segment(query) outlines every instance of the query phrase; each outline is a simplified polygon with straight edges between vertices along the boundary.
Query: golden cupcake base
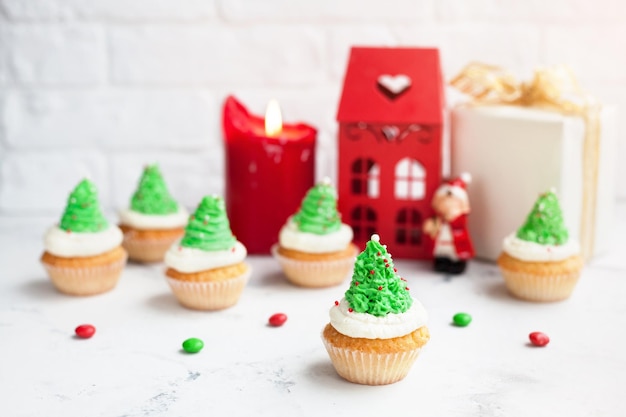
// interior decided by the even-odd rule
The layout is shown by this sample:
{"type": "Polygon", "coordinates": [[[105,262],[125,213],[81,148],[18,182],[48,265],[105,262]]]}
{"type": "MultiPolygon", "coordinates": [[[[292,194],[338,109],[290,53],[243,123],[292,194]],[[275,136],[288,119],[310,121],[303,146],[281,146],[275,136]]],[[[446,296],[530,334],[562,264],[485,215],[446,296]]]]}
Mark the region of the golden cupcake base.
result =
{"type": "Polygon", "coordinates": [[[190,309],[212,311],[225,309],[237,303],[251,275],[251,268],[243,262],[236,265],[227,267],[187,274],[168,268],[166,272],[166,279],[174,295],[182,306],[190,309]]]}
{"type": "Polygon", "coordinates": [[[503,252],[499,257],[497,262],[508,290],[515,297],[524,300],[538,302],[551,302],[564,300],[570,297],[579,279],[581,270],[583,266],[583,262],[581,256],[572,256],[561,261],[551,262],[529,262],[516,259],[503,252]]]}
{"type": "Polygon", "coordinates": [[[180,228],[160,230],[143,230],[137,229],[124,225],[119,225],[124,235],[124,239],[122,245],[128,252],[130,260],[143,263],[151,263],[163,261],[165,254],[176,240],[184,235],[184,229],[180,228]]]}
{"type": "Polygon", "coordinates": [[[405,336],[389,339],[375,339],[353,338],[340,334],[328,323],[322,333],[322,340],[337,373],[343,378],[351,382],[364,385],[385,385],[394,383],[404,379],[424,346],[430,338],[428,328],[424,326],[405,336]]]}
{"type": "Polygon", "coordinates": [[[355,258],[358,252],[357,247],[351,244],[343,251],[317,254],[313,254],[296,251],[283,248],[276,244],[270,249],[273,256],[279,263],[288,281],[298,286],[310,288],[318,288],[329,287],[338,285],[351,275],[355,258]]]}
{"type": "Polygon", "coordinates": [[[103,254],[89,257],[77,258],[64,258],[53,255],[45,251],[41,258],[42,264],[46,270],[55,288],[64,294],[82,296],[96,295],[110,291],[115,287],[127,262],[128,253],[120,246],[103,254]]]}

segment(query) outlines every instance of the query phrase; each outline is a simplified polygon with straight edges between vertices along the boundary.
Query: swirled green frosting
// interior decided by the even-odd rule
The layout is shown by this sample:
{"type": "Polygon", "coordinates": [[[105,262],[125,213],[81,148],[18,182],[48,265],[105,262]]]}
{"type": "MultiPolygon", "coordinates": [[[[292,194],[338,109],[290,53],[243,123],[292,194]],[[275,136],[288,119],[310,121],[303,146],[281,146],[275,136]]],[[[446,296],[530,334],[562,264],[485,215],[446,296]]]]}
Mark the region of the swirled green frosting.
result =
{"type": "Polygon", "coordinates": [[[96,232],[104,230],[108,228],[108,223],[101,210],[98,198],[98,192],[96,187],[89,179],[83,179],[74,189],[69,196],[66,207],[60,222],[59,227],[65,231],[78,233],[85,232],[96,232]]]}
{"type": "Polygon", "coordinates": [[[413,300],[404,281],[396,274],[392,259],[386,248],[377,241],[371,239],[366,245],[365,250],[359,254],[355,262],[353,275],[350,287],[345,293],[345,297],[354,311],[361,313],[367,313],[379,317],[392,313],[397,314],[406,312],[411,307],[413,300]]]}
{"type": "Polygon", "coordinates": [[[131,201],[131,210],[145,214],[169,214],[177,212],[178,208],[178,204],[169,193],[159,168],[157,164],[147,166],[144,170],[136,191],[133,195],[131,201]]]}
{"type": "Polygon", "coordinates": [[[339,230],[341,223],[341,217],[337,210],[336,190],[327,182],[321,182],[310,189],[305,196],[298,212],[294,215],[292,219],[297,225],[300,231],[322,235],[330,233],[339,230]]]}
{"type": "Polygon", "coordinates": [[[557,197],[554,192],[548,191],[539,196],[525,222],[518,230],[516,235],[520,239],[544,245],[560,245],[564,244],[568,241],[569,235],[564,222],[561,208],[557,197]]]}
{"type": "Polygon", "coordinates": [[[190,218],[185,230],[185,234],[181,242],[181,246],[207,251],[229,250],[234,244],[236,240],[231,231],[228,218],[226,214],[224,200],[219,197],[205,196],[200,203],[194,213],[190,218]]]}

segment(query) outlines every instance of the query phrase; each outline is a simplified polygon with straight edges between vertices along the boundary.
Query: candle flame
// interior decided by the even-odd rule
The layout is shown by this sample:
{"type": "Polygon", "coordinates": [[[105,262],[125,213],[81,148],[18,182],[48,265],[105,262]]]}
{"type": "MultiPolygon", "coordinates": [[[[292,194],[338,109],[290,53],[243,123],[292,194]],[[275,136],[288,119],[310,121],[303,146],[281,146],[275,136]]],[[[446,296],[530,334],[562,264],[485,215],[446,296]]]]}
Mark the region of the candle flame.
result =
{"type": "Polygon", "coordinates": [[[282,131],[282,117],[280,108],[278,102],[273,99],[268,102],[266,110],[265,121],[265,131],[267,136],[274,137],[279,135],[282,131]]]}

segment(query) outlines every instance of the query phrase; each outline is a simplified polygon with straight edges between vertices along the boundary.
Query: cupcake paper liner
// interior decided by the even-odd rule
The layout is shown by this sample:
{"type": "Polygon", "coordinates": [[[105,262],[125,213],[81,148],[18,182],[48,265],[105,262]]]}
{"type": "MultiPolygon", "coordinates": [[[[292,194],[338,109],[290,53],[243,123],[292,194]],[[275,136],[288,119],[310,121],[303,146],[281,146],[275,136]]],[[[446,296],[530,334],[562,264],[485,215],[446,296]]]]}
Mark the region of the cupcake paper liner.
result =
{"type": "Polygon", "coordinates": [[[198,310],[221,310],[232,306],[237,303],[244,288],[251,274],[251,270],[249,267],[246,272],[240,276],[225,280],[220,281],[198,282],[190,282],[166,277],[169,286],[181,305],[188,308],[198,310]]]}
{"type": "Polygon", "coordinates": [[[290,282],[299,286],[313,288],[318,288],[334,286],[339,284],[349,277],[352,271],[356,255],[341,259],[321,261],[307,261],[289,258],[281,255],[278,251],[278,244],[274,244],[271,249],[272,256],[279,262],[285,275],[290,282]]]}
{"type": "Polygon", "coordinates": [[[133,261],[146,263],[159,262],[163,261],[166,252],[171,246],[180,236],[176,236],[168,238],[158,239],[139,239],[128,234],[125,234],[122,246],[126,249],[129,254],[129,259],[133,261]]]}
{"type": "Polygon", "coordinates": [[[345,348],[338,348],[331,344],[323,335],[322,339],[335,369],[340,376],[351,382],[366,385],[383,385],[395,383],[405,378],[420,352],[421,348],[408,351],[382,354],[363,352],[345,348]]]}
{"type": "Polygon", "coordinates": [[[107,265],[89,266],[75,268],[69,267],[59,267],[43,262],[42,263],[55,287],[61,292],[70,295],[74,295],[83,296],[100,294],[112,290],[116,285],[126,264],[128,257],[126,253],[123,258],[107,265]]]}
{"type": "Polygon", "coordinates": [[[530,301],[545,302],[558,301],[566,299],[570,296],[579,279],[580,273],[580,269],[567,274],[562,274],[550,276],[544,276],[512,271],[500,267],[507,288],[511,294],[518,298],[530,301]]]}

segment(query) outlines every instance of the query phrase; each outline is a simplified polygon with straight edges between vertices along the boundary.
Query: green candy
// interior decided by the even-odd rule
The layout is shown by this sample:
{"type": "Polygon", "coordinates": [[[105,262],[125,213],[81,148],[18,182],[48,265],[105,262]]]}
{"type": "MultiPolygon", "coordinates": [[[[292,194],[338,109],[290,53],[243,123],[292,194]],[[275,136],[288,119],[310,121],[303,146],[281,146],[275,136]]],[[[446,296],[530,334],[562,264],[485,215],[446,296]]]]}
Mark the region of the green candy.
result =
{"type": "Polygon", "coordinates": [[[453,316],[453,321],[454,325],[461,327],[465,327],[471,323],[472,319],[471,315],[466,313],[458,313],[453,316]]]}
{"type": "Polygon", "coordinates": [[[195,338],[190,338],[186,340],[185,340],[182,345],[184,351],[188,352],[189,353],[198,353],[204,347],[204,343],[201,339],[195,338]]]}

